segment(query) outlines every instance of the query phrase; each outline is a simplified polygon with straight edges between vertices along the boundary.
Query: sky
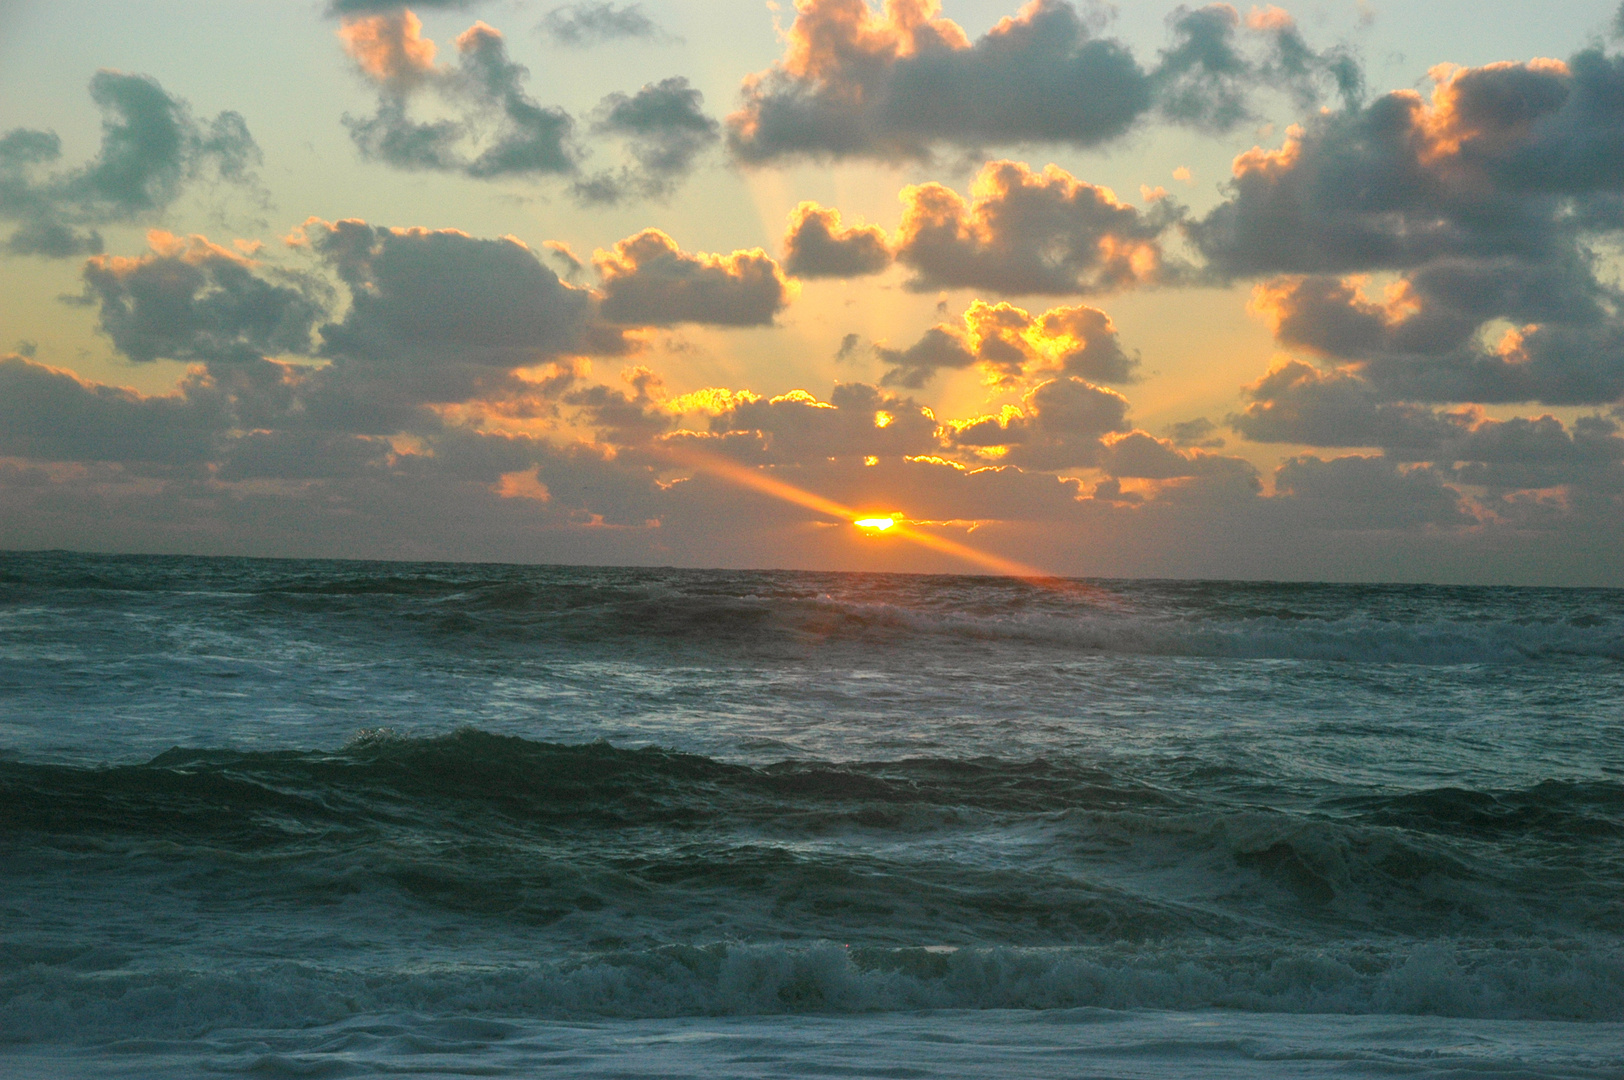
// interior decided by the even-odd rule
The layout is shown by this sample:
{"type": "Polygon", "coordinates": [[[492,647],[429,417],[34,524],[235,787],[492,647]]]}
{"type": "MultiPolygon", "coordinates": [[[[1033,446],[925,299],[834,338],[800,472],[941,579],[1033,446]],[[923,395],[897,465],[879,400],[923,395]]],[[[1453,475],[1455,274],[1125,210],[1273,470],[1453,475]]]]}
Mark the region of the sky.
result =
{"type": "Polygon", "coordinates": [[[1050,0],[577,0],[232,0],[0,0],[0,549],[1149,577],[1624,586],[1624,11],[1611,2],[1313,1],[1285,7],[1050,0]]]}

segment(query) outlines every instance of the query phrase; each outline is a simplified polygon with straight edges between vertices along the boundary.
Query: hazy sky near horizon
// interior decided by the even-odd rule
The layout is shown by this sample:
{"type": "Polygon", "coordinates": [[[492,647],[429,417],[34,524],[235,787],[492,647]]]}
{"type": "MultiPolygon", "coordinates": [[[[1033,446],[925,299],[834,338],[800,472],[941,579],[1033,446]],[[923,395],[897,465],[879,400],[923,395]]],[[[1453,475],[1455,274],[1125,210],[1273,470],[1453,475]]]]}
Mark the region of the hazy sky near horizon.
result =
{"type": "Polygon", "coordinates": [[[1624,305],[1617,257],[1624,226],[1624,64],[1615,3],[1320,2],[1275,6],[931,0],[706,0],[446,0],[407,6],[372,0],[99,3],[0,0],[0,546],[195,553],[948,571],[998,569],[953,545],[1061,574],[1624,584],[1624,305]],[[906,528],[875,536],[845,518],[894,515],[906,528]]]}

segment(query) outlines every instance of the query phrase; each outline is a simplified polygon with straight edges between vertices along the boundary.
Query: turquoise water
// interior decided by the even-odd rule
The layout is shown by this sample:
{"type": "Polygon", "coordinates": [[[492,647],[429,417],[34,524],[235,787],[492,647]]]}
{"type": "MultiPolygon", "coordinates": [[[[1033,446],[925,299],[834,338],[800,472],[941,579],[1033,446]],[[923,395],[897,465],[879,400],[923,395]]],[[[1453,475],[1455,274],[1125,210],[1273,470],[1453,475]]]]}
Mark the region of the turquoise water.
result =
{"type": "Polygon", "coordinates": [[[1624,1076],[1624,592],[1112,581],[1033,583],[962,577],[98,557],[0,554],[0,1050],[17,1075],[380,1074],[650,1076],[1624,1076]]]}

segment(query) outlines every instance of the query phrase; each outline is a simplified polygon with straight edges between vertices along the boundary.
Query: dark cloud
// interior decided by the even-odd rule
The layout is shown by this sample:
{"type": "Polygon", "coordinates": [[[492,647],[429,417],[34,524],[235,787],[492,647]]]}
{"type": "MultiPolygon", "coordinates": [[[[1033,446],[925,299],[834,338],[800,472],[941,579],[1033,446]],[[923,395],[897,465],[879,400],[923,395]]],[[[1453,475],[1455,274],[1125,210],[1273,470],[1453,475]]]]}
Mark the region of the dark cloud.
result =
{"type": "Polygon", "coordinates": [[[254,480],[327,480],[357,477],[385,470],[392,447],[387,439],[321,431],[299,430],[252,431],[226,443],[214,478],[226,483],[254,480]]]}
{"type": "Polygon", "coordinates": [[[574,390],[564,397],[565,402],[579,409],[578,421],[595,430],[601,440],[619,447],[645,447],[672,426],[674,417],[659,404],[664,397],[661,379],[647,368],[637,367],[623,372],[622,379],[631,392],[599,384],[574,390]]]}
{"type": "Polygon", "coordinates": [[[1337,530],[1367,531],[1476,525],[1478,520],[1466,511],[1459,492],[1445,485],[1443,475],[1430,468],[1403,469],[1382,458],[1353,456],[1326,460],[1302,456],[1288,461],[1275,472],[1276,491],[1290,500],[1290,509],[1302,525],[1337,530]]]}
{"type": "Polygon", "coordinates": [[[1564,487],[1624,492],[1624,441],[1614,420],[1599,416],[1581,417],[1569,428],[1554,417],[1494,419],[1475,407],[1439,410],[1415,404],[1388,402],[1366,379],[1351,371],[1327,373],[1293,360],[1246,389],[1253,402],[1240,414],[1230,417],[1231,427],[1252,441],[1326,447],[1368,447],[1380,449],[1387,460],[1402,463],[1426,463],[1448,474],[1457,483],[1503,491],[1564,487]]]}
{"type": "Polygon", "coordinates": [[[1357,362],[1374,388],[1390,398],[1427,401],[1542,402],[1553,404],[1608,403],[1624,396],[1624,323],[1615,315],[1618,297],[1595,277],[1589,262],[1530,264],[1507,259],[1475,260],[1439,260],[1409,274],[1380,302],[1366,297],[1358,282],[1322,276],[1278,279],[1259,289],[1256,307],[1270,319],[1281,343],[1319,355],[1357,362]]]}
{"type": "Polygon", "coordinates": [[[1159,209],[1146,214],[1117,200],[1110,190],[1087,184],[1052,165],[1037,173],[1018,161],[989,162],[975,180],[970,201],[937,182],[908,187],[900,195],[905,207],[894,245],[897,260],[915,271],[911,287],[921,290],[945,288],[987,289],[1008,295],[1087,294],[1159,282],[1170,276],[1158,239],[1169,223],[1159,209]]]}
{"type": "Polygon", "coordinates": [[[970,199],[937,182],[906,187],[898,194],[903,206],[901,223],[893,236],[871,225],[844,226],[837,211],[811,202],[800,203],[791,213],[785,237],[786,267],[801,277],[849,277],[882,272],[896,260],[914,271],[908,287],[917,291],[960,288],[986,290],[1007,295],[1081,295],[1185,280],[1190,270],[1164,253],[1160,237],[1179,220],[1180,209],[1159,199],[1146,212],[1121,202],[1110,189],[1082,182],[1052,163],[1039,173],[1023,163],[1003,160],[987,162],[971,185],[970,199]]]}
{"type": "Polygon", "coordinates": [[[52,132],[16,128],[0,137],[0,217],[18,224],[4,248],[12,254],[64,258],[100,253],[104,242],[94,226],[150,218],[170,206],[190,183],[211,178],[244,186],[254,182],[252,171],[261,155],[240,114],[226,111],[207,121],[194,118],[185,102],[166,93],[156,81],[145,76],[101,70],[90,81],[90,95],[103,114],[101,146],[95,158],[74,170],[49,171],[61,157],[60,139],[52,132]]]}
{"type": "Polygon", "coordinates": [[[244,255],[211,243],[199,235],[184,239],[156,231],[150,237],[152,253],[134,258],[93,257],[84,265],[85,296],[99,306],[100,328],[123,355],[138,363],[164,359],[192,362],[225,363],[251,361],[275,354],[309,355],[314,327],[325,315],[332,300],[323,287],[311,278],[265,270],[244,255]]]}
{"type": "Polygon", "coordinates": [[[1249,117],[1247,94],[1262,85],[1290,91],[1306,102],[1327,85],[1357,95],[1358,67],[1346,53],[1314,54],[1284,13],[1262,12],[1245,27],[1229,5],[1177,11],[1170,22],[1174,41],[1153,71],[1142,67],[1125,44],[1097,36],[1103,20],[1063,0],[1035,0],[973,42],[953,21],[939,17],[936,0],[901,0],[876,13],[862,0],[809,0],[798,5],[783,59],[744,81],[743,107],[728,118],[731,149],[744,162],[763,162],[791,156],[924,159],[939,145],[968,149],[1038,142],[1090,147],[1118,138],[1158,106],[1174,122],[1225,129],[1249,117]],[[1241,35],[1257,37],[1263,49],[1242,47],[1241,35]]]}
{"type": "Polygon", "coordinates": [[[556,45],[573,48],[583,48],[625,39],[665,43],[678,41],[645,14],[640,3],[632,3],[619,6],[608,2],[584,2],[555,7],[544,18],[538,29],[556,45]]]}
{"type": "Polygon", "coordinates": [[[1251,489],[1257,482],[1255,468],[1243,459],[1206,453],[1199,450],[1182,450],[1169,441],[1157,439],[1143,431],[1134,431],[1105,439],[1106,451],[1100,462],[1101,468],[1111,477],[1120,479],[1181,480],[1205,477],[1238,482],[1243,489],[1251,489]]]}
{"type": "Polygon", "coordinates": [[[1419,405],[1385,401],[1366,380],[1350,372],[1327,373],[1300,361],[1289,361],[1246,389],[1251,402],[1244,411],[1228,419],[1234,430],[1250,441],[1328,447],[1382,447],[1412,454],[1411,460],[1422,459],[1457,431],[1450,418],[1419,405]]]}
{"type": "Polygon", "coordinates": [[[453,230],[390,229],[353,221],[307,223],[303,231],[308,243],[348,288],[351,303],[343,319],[320,327],[320,353],[334,361],[322,374],[324,397],[309,408],[334,410],[334,421],[362,433],[394,431],[423,404],[521,396],[536,389],[513,374],[517,369],[538,368],[571,355],[622,353],[626,347],[619,333],[599,324],[591,292],[565,284],[526,246],[512,239],[478,239],[453,230]]]}
{"type": "Polygon", "coordinates": [[[1320,116],[1291,132],[1280,151],[1254,150],[1238,157],[1229,201],[1186,228],[1216,279],[1285,274],[1260,288],[1256,305],[1271,321],[1283,345],[1356,366],[1373,392],[1390,401],[1606,404],[1624,397],[1624,293],[1598,273],[1603,255],[1624,227],[1624,62],[1591,50],[1571,59],[1438,71],[1430,100],[1410,90],[1391,93],[1362,110],[1320,116]],[[1399,274],[1381,297],[1370,297],[1358,273],[1399,274]]]}
{"type": "Polygon", "coordinates": [[[647,229],[595,254],[593,262],[602,281],[602,314],[609,322],[627,325],[664,326],[687,323],[733,326],[769,325],[790,300],[790,285],[776,262],[761,249],[741,250],[726,254],[684,253],[670,237],[656,229],[647,229]]]}
{"type": "Polygon", "coordinates": [[[108,461],[198,465],[207,460],[232,420],[223,398],[193,379],[174,394],[148,397],[129,390],[86,382],[71,374],[15,356],[0,356],[0,456],[47,461],[108,461]]]}
{"type": "Polygon", "coordinates": [[[1260,83],[1289,93],[1299,108],[1311,107],[1330,91],[1339,95],[1345,106],[1356,106],[1363,93],[1363,70],[1350,52],[1340,47],[1318,54],[1306,43],[1292,18],[1278,7],[1255,8],[1245,21],[1231,5],[1219,3],[1193,10],[1181,5],[1167,20],[1173,39],[1152,76],[1161,112],[1172,121],[1210,130],[1224,131],[1257,118],[1249,101],[1260,83]],[[1262,56],[1242,36],[1247,30],[1263,41],[1262,56]]]}
{"type": "Polygon", "coordinates": [[[1117,393],[1069,376],[1040,384],[1025,395],[1021,408],[1008,407],[999,415],[952,422],[948,438],[953,446],[999,451],[998,460],[1025,468],[1051,470],[1097,467],[1106,454],[1105,435],[1130,431],[1127,400],[1117,393]]]}
{"type": "Polygon", "coordinates": [[[848,278],[878,273],[890,266],[893,257],[884,230],[866,225],[843,226],[838,210],[822,207],[813,202],[800,202],[792,212],[784,240],[786,270],[797,277],[812,278],[848,278]]]}
{"type": "Polygon", "coordinates": [[[619,142],[629,164],[581,175],[586,149],[577,138],[576,121],[563,108],[539,105],[523,88],[529,71],[510,59],[502,33],[479,21],[456,38],[456,64],[436,64],[437,45],[422,34],[422,23],[411,11],[397,7],[381,7],[346,17],[339,34],[347,52],[378,89],[378,106],[370,116],[343,118],[362,155],[400,169],[457,173],[478,179],[572,177],[571,193],[582,203],[615,203],[631,197],[666,197],[721,137],[719,123],[703,111],[701,93],[680,76],[643,86],[636,94],[608,94],[594,112],[590,133],[600,142],[619,142]],[[418,119],[422,104],[438,108],[433,119],[418,119]]]}
{"type": "Polygon", "coordinates": [[[403,9],[349,17],[339,32],[345,47],[360,68],[379,88],[378,108],[370,117],[344,117],[354,142],[364,155],[401,169],[450,171],[481,179],[566,174],[575,171],[578,154],[571,142],[575,121],[561,109],[540,106],[522,89],[528,70],[509,59],[501,33],[479,22],[456,38],[457,63],[453,68],[434,64],[435,44],[422,36],[422,24],[412,12],[403,9]],[[428,93],[456,112],[456,118],[419,121],[411,118],[412,101],[428,93]]]}
{"type": "Polygon", "coordinates": [[[645,198],[666,196],[692,169],[701,155],[720,141],[720,124],[702,110],[703,95],[680,76],[646,85],[631,97],[618,92],[607,96],[598,106],[591,132],[623,139],[636,167],[622,169],[618,174],[606,172],[577,183],[576,192],[584,201],[614,203],[631,194],[645,198]]]}
{"type": "Polygon", "coordinates": [[[1206,416],[1192,420],[1174,423],[1167,426],[1166,431],[1174,445],[1185,448],[1195,448],[1214,449],[1225,445],[1225,439],[1218,435],[1218,426],[1206,416]]]}
{"type": "Polygon", "coordinates": [[[939,325],[930,329],[916,342],[903,351],[875,345],[874,355],[890,367],[881,380],[882,385],[896,385],[911,389],[920,389],[941,370],[953,370],[971,367],[977,362],[976,354],[970,350],[961,331],[954,327],[939,325]]]}

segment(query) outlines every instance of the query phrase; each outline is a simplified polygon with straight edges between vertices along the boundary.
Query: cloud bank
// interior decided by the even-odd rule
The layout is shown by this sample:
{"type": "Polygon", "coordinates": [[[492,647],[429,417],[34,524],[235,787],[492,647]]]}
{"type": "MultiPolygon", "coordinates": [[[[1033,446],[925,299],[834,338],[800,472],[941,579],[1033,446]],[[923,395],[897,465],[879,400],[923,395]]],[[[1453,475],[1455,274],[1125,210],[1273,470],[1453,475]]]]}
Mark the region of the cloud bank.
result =
{"type": "Polygon", "coordinates": [[[1036,143],[1091,147],[1117,140],[1151,115],[1204,129],[1224,131],[1254,117],[1247,99],[1259,87],[1287,88],[1303,105],[1319,100],[1322,90],[1334,87],[1350,103],[1362,92],[1362,75],[1350,53],[1312,51],[1286,13],[1273,8],[1245,20],[1227,3],[1176,11],[1169,21],[1172,40],[1155,65],[1146,68],[1122,42],[1103,36],[1099,8],[1080,9],[1065,0],[1034,0],[972,42],[960,26],[941,15],[938,0],[889,0],[876,12],[863,0],[799,0],[781,60],[744,80],[741,107],[728,117],[729,145],[739,161],[758,164],[796,157],[831,158],[864,157],[893,161],[929,159],[938,148],[970,149],[1036,143]]]}

